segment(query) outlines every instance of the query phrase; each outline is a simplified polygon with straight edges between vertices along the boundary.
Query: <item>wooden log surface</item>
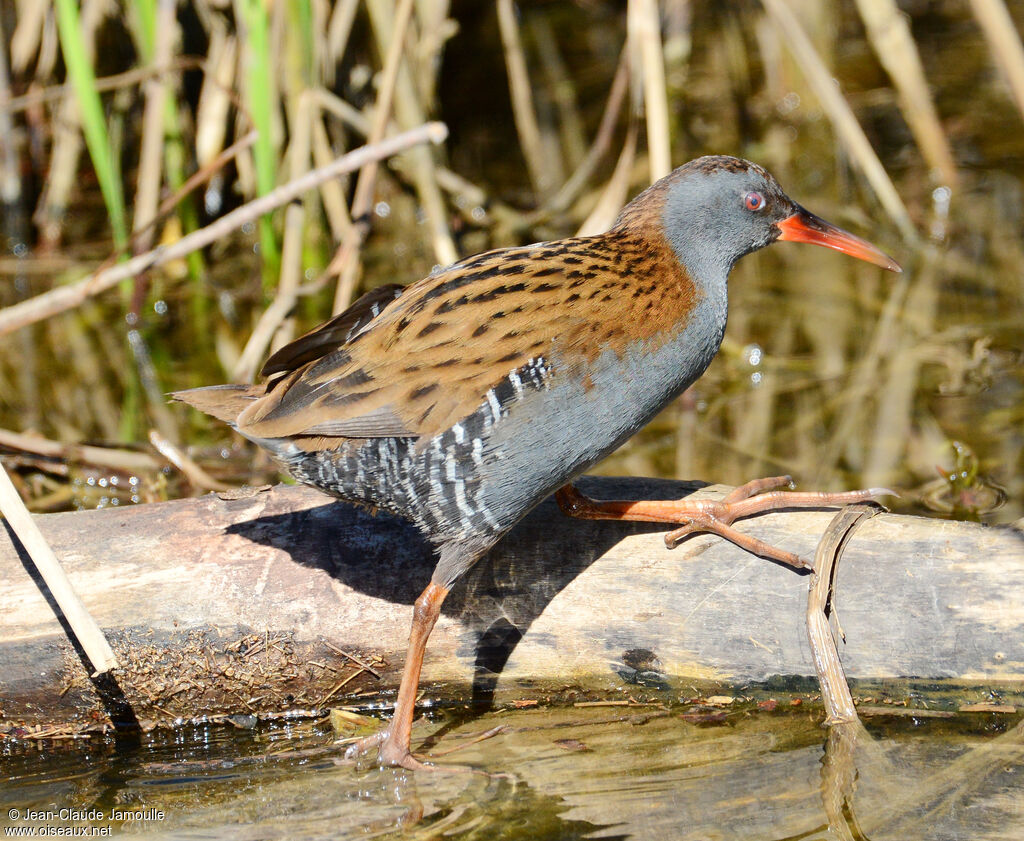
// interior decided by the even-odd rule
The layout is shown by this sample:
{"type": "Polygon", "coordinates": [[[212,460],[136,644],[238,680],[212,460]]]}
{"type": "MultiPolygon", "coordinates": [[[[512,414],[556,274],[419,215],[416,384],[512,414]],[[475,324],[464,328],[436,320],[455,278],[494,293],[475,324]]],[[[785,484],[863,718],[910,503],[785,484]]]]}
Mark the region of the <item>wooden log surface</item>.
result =
{"type": "MultiPolygon", "coordinates": [[[[0,536],[0,725],[85,726],[122,718],[158,723],[208,714],[255,713],[316,708],[391,691],[399,678],[413,601],[429,580],[434,561],[428,542],[401,520],[333,501],[310,488],[283,486],[234,499],[218,496],[76,513],[38,515],[37,520],[90,612],[106,632],[122,665],[107,681],[91,680],[16,538],[0,536]]],[[[658,526],[567,519],[550,499],[538,507],[453,589],[428,646],[423,685],[445,699],[503,693],[529,698],[569,685],[606,692],[647,687],[683,693],[696,684],[732,685],[814,673],[804,625],[808,577],[754,556],[715,536],[697,535],[668,551],[658,526]]],[[[835,604],[846,640],[839,650],[850,679],[916,678],[919,689],[936,680],[1015,693],[1024,687],[1024,542],[1020,530],[882,513],[864,522],[849,541],[838,569],[835,604]]],[[[810,558],[835,511],[783,511],[740,521],[740,529],[810,558]]],[[[583,491],[599,498],[678,498],[696,486],[661,480],[588,477],[581,481],[583,491]]],[[[719,495],[725,490],[714,486],[697,493],[719,495]]]]}

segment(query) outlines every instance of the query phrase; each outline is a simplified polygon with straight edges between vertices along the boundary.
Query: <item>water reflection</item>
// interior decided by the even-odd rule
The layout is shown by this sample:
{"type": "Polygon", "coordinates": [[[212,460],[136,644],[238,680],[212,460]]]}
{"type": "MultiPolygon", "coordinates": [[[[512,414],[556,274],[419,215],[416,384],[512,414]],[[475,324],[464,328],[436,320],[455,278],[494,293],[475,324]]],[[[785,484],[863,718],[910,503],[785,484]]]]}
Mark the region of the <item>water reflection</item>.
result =
{"type": "Polygon", "coordinates": [[[822,796],[829,828],[837,838],[1016,838],[1024,826],[1018,776],[1024,756],[1024,728],[1020,722],[995,739],[946,755],[923,756],[919,745],[905,745],[875,740],[860,722],[835,725],[829,731],[822,767],[822,796]]]}
{"type": "Polygon", "coordinates": [[[11,808],[53,809],[55,804],[111,815],[115,809],[165,817],[116,823],[115,831],[127,838],[357,838],[574,839],[581,838],[764,839],[819,838],[874,839],[1018,838],[1024,830],[1024,804],[1019,777],[1024,769],[1024,721],[994,714],[968,716],[925,710],[822,730],[819,715],[782,706],[773,714],[747,708],[708,718],[652,705],[643,709],[569,708],[495,712],[460,723],[419,721],[413,740],[433,745],[438,761],[464,770],[429,774],[353,766],[321,725],[309,724],[262,732],[204,728],[148,737],[148,743],[128,750],[84,748],[54,755],[7,756],[11,776],[0,797],[5,819],[11,808]],[[503,725],[490,739],[478,738],[503,725]]]}

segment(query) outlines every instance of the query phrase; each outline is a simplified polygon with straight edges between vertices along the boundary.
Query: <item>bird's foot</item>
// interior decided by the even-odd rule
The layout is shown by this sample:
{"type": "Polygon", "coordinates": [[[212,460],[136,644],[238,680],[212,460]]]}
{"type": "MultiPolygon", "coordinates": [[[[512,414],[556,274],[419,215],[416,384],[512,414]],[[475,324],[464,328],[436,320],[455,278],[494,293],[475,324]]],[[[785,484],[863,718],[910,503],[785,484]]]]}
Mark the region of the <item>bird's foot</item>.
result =
{"type": "Polygon", "coordinates": [[[812,563],[791,552],[777,548],[757,538],[741,533],[732,527],[734,520],[760,513],[789,508],[816,508],[867,502],[880,495],[893,493],[887,489],[875,488],[843,492],[799,492],[775,490],[782,487],[793,487],[790,475],[753,480],[736,488],[720,501],[706,500],[679,500],[682,504],[696,507],[695,511],[687,515],[681,526],[667,533],[664,538],[667,548],[674,548],[683,538],[692,533],[707,532],[716,534],[757,555],[775,560],[798,569],[813,569],[812,563]]]}
{"type": "Polygon", "coordinates": [[[408,744],[401,744],[391,736],[390,727],[386,727],[381,730],[350,745],[345,752],[345,759],[356,760],[366,756],[376,749],[377,753],[377,765],[391,767],[401,767],[411,770],[437,770],[437,766],[422,761],[413,756],[408,744]]]}
{"type": "Polygon", "coordinates": [[[606,501],[591,500],[569,484],[555,494],[562,511],[570,515],[590,519],[617,519],[682,524],[665,535],[665,544],[673,549],[686,535],[703,532],[717,534],[749,552],[800,569],[813,569],[813,564],[794,553],[772,546],[764,541],[738,531],[732,525],[735,520],[756,514],[787,508],[815,508],[864,502],[894,492],[880,488],[833,493],[780,491],[775,489],[793,484],[790,476],[782,476],[754,480],[736,488],[720,500],[697,500],[686,498],[678,500],[606,501]]]}
{"type": "Polygon", "coordinates": [[[412,754],[409,744],[400,744],[400,740],[391,737],[389,726],[352,744],[346,749],[345,758],[356,761],[377,750],[377,765],[383,767],[399,767],[414,771],[420,771],[460,773],[471,773],[475,771],[468,766],[454,765],[438,765],[418,758],[412,754]]]}

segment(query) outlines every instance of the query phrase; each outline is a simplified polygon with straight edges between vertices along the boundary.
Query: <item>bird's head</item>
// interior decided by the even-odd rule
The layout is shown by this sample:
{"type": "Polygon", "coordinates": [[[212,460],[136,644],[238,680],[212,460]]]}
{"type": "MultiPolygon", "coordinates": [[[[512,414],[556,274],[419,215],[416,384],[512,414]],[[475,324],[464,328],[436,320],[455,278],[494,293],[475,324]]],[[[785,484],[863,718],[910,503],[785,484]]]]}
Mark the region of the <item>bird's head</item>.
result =
{"type": "Polygon", "coordinates": [[[665,196],[662,217],[665,236],[688,271],[696,278],[724,277],[740,257],[779,240],[810,243],[832,248],[892,271],[902,271],[897,263],[869,242],[845,231],[809,212],[787,196],[773,177],[761,167],[748,161],[726,156],[710,156],[694,160],[677,169],[664,179],[665,196]]]}

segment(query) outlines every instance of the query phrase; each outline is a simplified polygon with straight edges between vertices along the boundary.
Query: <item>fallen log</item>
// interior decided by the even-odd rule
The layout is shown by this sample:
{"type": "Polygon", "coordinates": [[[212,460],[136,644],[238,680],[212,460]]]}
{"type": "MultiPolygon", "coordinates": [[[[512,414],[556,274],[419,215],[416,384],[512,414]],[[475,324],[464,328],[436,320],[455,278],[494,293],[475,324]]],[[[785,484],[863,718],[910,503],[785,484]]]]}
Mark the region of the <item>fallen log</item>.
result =
{"type": "MultiPolygon", "coordinates": [[[[429,580],[434,560],[428,542],[402,520],[336,502],[309,488],[280,486],[273,489],[86,512],[40,515],[36,519],[89,611],[106,633],[122,666],[106,680],[90,674],[16,538],[0,539],[0,728],[37,726],[82,728],[124,722],[163,723],[215,714],[265,714],[314,709],[388,694],[398,683],[414,599],[429,580]]],[[[567,686],[602,692],[665,690],[686,696],[696,687],[740,685],[815,674],[804,626],[808,578],[709,535],[694,536],[668,551],[657,526],[576,520],[564,517],[550,499],[535,510],[463,579],[449,598],[428,647],[423,686],[445,698],[542,697],[567,686]]],[[[882,513],[864,522],[846,544],[837,575],[835,602],[846,640],[839,649],[850,680],[914,679],[914,693],[965,685],[1018,697],[1024,685],[1024,537],[1019,530],[882,513]]],[[[809,558],[835,512],[826,510],[778,512],[741,521],[740,529],[809,558]]],[[[589,477],[580,482],[584,492],[599,498],[676,498],[694,491],[695,485],[660,480],[589,477]]],[[[714,486],[697,493],[718,496],[725,490],[714,486]]]]}

